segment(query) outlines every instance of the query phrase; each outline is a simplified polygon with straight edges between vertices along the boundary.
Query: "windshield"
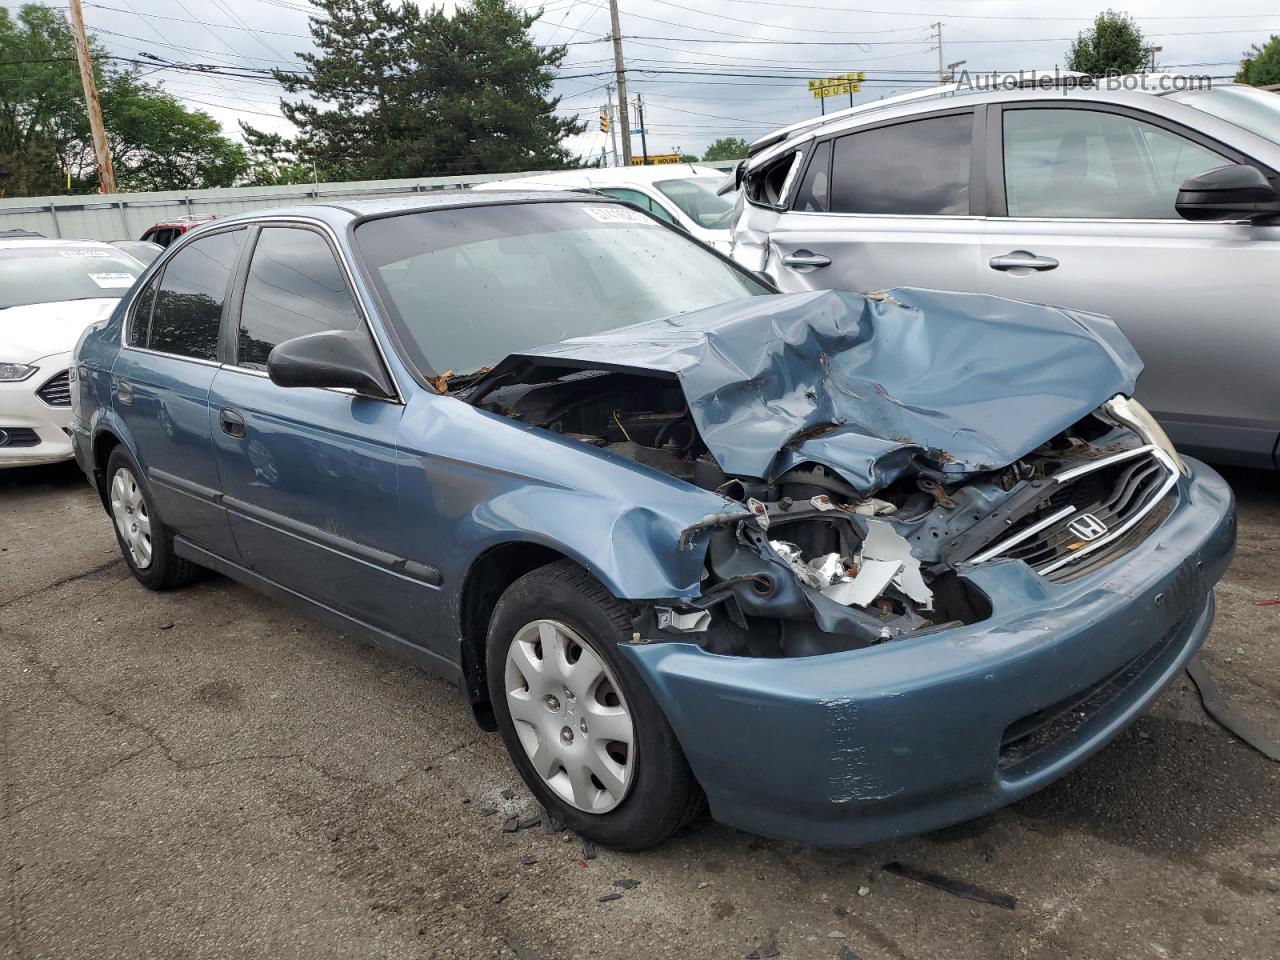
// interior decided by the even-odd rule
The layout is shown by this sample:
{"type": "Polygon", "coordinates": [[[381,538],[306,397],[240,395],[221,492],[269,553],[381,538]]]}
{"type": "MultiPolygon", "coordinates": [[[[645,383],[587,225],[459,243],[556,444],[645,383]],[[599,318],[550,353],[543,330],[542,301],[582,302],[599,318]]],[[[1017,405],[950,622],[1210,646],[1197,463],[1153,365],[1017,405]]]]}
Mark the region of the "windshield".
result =
{"type": "Polygon", "coordinates": [[[723,177],[697,177],[686,179],[657,181],[654,185],[698,225],[707,229],[729,229],[735,204],[735,195],[717,196],[716,191],[723,181],[723,177]]]}
{"type": "Polygon", "coordinates": [[[137,261],[115,250],[91,247],[65,247],[33,246],[0,249],[0,308],[40,303],[88,299],[121,298],[144,268],[137,261]]]}
{"type": "Polygon", "coordinates": [[[523,350],[770,292],[765,286],[695,241],[622,204],[570,202],[534,202],[419,212],[365,222],[355,230],[356,244],[407,350],[423,372],[475,373],[523,350]]]}
{"type": "Polygon", "coordinates": [[[1170,95],[1170,99],[1175,100],[1236,125],[1276,143],[1280,143],[1280,95],[1242,85],[1226,85],[1204,90],[1184,92],[1170,95]]]}

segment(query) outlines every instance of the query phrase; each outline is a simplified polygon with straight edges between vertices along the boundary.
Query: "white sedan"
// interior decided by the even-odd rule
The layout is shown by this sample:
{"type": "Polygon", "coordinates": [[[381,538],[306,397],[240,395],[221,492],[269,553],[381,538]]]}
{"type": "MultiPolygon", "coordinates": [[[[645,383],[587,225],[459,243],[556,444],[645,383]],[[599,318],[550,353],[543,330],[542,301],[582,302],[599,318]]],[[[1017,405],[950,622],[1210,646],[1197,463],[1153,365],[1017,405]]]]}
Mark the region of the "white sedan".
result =
{"type": "Polygon", "coordinates": [[[68,433],[71,411],[69,370],[73,348],[84,328],[108,316],[144,268],[140,262],[108,244],[92,241],[67,241],[30,237],[0,239],[0,468],[50,463],[72,458],[73,453],[68,433]]]}
{"type": "Polygon", "coordinates": [[[602,192],[647,210],[660,219],[683,228],[689,235],[726,253],[730,250],[730,227],[737,195],[719,196],[716,191],[726,179],[726,173],[713,167],[681,163],[611,168],[592,168],[489,181],[476,185],[471,189],[484,191],[505,190],[559,190],[590,189],[602,192]]]}

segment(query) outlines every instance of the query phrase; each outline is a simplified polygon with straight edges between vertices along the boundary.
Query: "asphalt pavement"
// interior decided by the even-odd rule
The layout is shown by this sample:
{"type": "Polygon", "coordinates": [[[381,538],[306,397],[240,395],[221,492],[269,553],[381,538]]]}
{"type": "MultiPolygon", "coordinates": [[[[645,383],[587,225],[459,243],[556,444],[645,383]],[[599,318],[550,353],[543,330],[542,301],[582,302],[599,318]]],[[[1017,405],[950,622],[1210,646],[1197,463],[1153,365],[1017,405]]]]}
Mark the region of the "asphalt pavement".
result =
{"type": "MultiPolygon", "coordinates": [[[[0,472],[0,958],[542,958],[861,958],[865,960],[987,960],[991,958],[1280,958],[1280,769],[1207,719],[1188,681],[1177,681],[1138,723],[1077,772],[1018,805],[939,833],[855,850],[819,850],[758,838],[705,821],[658,849],[633,856],[587,849],[575,836],[532,823],[539,813],[493,734],[479,733],[457,693],[433,678],[215,575],[167,595],[147,592],[127,574],[101,506],[73,466],[0,472]],[[1017,899],[1013,908],[971,899],[883,870],[893,861],[1017,899]],[[502,830],[510,816],[523,818],[516,833],[502,830]]],[[[1242,712],[1280,739],[1280,605],[1263,603],[1280,597],[1280,475],[1231,471],[1242,511],[1238,558],[1218,592],[1218,618],[1202,658],[1224,693],[1242,712]]]]}

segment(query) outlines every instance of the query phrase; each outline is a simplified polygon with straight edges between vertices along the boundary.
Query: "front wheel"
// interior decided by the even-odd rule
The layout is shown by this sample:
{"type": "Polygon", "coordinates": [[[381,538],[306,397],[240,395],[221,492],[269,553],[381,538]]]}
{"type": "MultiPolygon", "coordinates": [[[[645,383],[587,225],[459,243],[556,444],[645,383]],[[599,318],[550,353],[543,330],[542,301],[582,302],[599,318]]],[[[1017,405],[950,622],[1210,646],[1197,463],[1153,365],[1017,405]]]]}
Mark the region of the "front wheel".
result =
{"type": "Polygon", "coordinates": [[[524,575],[505,592],[494,611],[487,639],[486,666],[489,690],[500,732],[519,772],[543,807],[585,837],[615,849],[639,850],[659,843],[698,814],[704,800],[670,725],[633,667],[617,648],[631,636],[631,619],[623,605],[577,564],[564,560],[524,575]]]}

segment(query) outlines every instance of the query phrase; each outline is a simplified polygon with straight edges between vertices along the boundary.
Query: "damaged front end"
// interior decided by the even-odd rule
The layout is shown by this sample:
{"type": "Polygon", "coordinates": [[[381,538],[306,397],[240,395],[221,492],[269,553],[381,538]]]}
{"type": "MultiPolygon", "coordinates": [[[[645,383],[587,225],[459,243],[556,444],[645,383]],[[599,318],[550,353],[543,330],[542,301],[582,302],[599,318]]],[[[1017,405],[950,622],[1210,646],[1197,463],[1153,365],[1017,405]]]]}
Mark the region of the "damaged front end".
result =
{"type": "Polygon", "coordinates": [[[1150,418],[1128,398],[1141,365],[1126,341],[1106,319],[999,299],[919,291],[895,291],[875,297],[830,292],[754,299],[578,340],[509,358],[459,395],[479,407],[582,442],[722,495],[726,508],[686,528],[670,549],[703,551],[705,572],[696,595],[636,602],[638,637],[684,639],[720,655],[796,658],[862,648],[984,620],[992,613],[989,601],[964,575],[974,565],[1007,558],[1021,560],[1046,577],[1060,578],[1115,558],[1166,510],[1181,464],[1150,418]]]}

